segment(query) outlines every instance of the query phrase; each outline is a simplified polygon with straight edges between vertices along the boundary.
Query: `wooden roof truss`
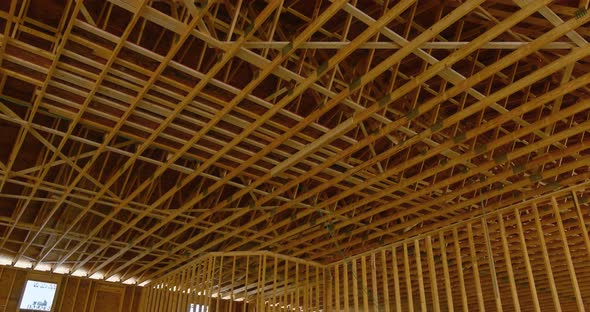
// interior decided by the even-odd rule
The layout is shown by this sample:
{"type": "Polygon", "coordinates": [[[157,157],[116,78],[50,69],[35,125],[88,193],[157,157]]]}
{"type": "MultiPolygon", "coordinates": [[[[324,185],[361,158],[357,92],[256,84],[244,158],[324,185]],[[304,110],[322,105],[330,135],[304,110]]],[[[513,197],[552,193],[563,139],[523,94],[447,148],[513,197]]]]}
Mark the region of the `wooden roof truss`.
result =
{"type": "MultiPolygon", "coordinates": [[[[514,0],[416,1],[306,1],[78,0],[54,1],[14,0],[0,4],[0,126],[3,132],[0,159],[0,250],[12,264],[65,268],[69,273],[141,282],[162,275],[208,251],[268,251],[325,264],[464,220],[484,209],[493,211],[530,198],[589,182],[588,155],[590,58],[587,1],[514,0]]],[[[586,189],[579,189],[580,198],[586,198],[586,189]]]]}

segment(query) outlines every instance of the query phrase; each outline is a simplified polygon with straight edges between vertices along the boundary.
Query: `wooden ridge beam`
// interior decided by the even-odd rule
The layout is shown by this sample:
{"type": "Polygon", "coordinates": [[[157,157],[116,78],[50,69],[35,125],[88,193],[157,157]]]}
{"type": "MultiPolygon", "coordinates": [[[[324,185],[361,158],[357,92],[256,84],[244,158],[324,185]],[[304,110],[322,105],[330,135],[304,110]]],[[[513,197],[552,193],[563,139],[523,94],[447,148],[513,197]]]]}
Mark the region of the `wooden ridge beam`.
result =
{"type": "MultiPolygon", "coordinates": [[[[349,43],[344,41],[325,42],[307,42],[298,47],[301,49],[339,49],[344,47],[349,43]]],[[[429,42],[425,43],[418,48],[422,49],[458,49],[471,43],[465,40],[461,42],[429,42]]],[[[272,49],[279,50],[286,46],[289,42],[282,41],[262,42],[264,41],[257,42],[251,41],[244,44],[244,48],[249,49],[263,49],[267,48],[272,49]]],[[[480,47],[480,49],[509,50],[517,49],[527,44],[526,42],[488,42],[480,47]]],[[[358,47],[358,49],[362,49],[377,50],[382,49],[393,50],[400,49],[402,46],[394,42],[368,42],[358,47]]],[[[540,48],[540,50],[564,50],[571,49],[578,46],[573,43],[567,42],[551,42],[540,48]]],[[[228,42],[226,44],[232,44],[228,42]]]]}

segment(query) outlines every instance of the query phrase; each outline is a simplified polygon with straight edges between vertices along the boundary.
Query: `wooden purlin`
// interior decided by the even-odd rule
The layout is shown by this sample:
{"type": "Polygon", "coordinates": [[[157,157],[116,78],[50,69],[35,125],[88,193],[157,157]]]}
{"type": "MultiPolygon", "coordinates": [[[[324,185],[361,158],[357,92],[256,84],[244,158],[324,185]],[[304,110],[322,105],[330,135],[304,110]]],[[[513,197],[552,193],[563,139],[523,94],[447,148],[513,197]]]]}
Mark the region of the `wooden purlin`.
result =
{"type": "MultiPolygon", "coordinates": [[[[336,41],[334,42],[307,42],[298,47],[301,49],[339,49],[345,47],[347,43],[336,41]]],[[[425,43],[418,48],[422,49],[457,49],[469,44],[469,42],[466,41],[462,42],[429,42],[425,43]]],[[[480,47],[480,49],[505,49],[510,50],[517,49],[527,44],[526,42],[518,42],[489,42],[480,47]]],[[[262,42],[249,42],[244,45],[244,48],[249,49],[255,49],[270,48],[279,50],[289,42],[280,41],[266,42],[260,41],[262,42]]],[[[358,47],[358,49],[370,49],[368,50],[382,49],[393,50],[401,48],[402,46],[394,42],[368,42],[358,47]]],[[[542,49],[554,49],[561,50],[570,49],[574,47],[570,42],[551,42],[541,48],[542,49]]]]}

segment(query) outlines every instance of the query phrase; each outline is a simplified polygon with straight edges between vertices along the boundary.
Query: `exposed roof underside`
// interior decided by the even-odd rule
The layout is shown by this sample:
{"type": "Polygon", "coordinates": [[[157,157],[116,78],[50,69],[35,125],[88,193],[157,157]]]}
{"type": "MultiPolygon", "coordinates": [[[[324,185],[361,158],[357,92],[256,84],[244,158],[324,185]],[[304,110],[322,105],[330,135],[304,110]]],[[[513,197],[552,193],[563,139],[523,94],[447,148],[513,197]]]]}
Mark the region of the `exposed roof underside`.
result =
{"type": "Polygon", "coordinates": [[[160,275],[206,251],[266,250],[326,263],[364,251],[470,217],[485,209],[494,210],[528,198],[588,181],[590,174],[587,132],[590,128],[590,50],[588,44],[590,15],[582,8],[588,2],[535,0],[395,1],[307,1],[79,0],[15,0],[0,2],[0,145],[0,250],[13,261],[28,261],[36,265],[125,279],[160,275]]]}

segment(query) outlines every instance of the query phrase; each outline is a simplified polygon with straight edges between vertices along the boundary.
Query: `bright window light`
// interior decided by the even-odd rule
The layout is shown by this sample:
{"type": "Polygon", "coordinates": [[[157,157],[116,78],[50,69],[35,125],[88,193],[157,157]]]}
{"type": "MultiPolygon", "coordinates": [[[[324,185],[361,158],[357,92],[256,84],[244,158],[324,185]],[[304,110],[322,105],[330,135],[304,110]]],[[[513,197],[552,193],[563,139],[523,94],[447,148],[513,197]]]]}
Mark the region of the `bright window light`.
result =
{"type": "Polygon", "coordinates": [[[1,254],[0,255],[0,265],[11,265],[12,263],[12,258],[11,258],[8,256],[1,254]]]}
{"type": "Polygon", "coordinates": [[[51,270],[51,266],[48,264],[47,264],[40,263],[35,266],[34,267],[33,269],[37,271],[49,271],[51,270]]]}
{"type": "Polygon", "coordinates": [[[149,280],[145,281],[139,284],[138,286],[143,287],[150,283],[151,281],[152,280],[149,280]]]}
{"type": "Polygon", "coordinates": [[[23,309],[35,311],[51,311],[51,309],[56,291],[57,285],[56,283],[49,283],[31,280],[28,280],[26,284],[25,289],[22,300],[21,299],[20,309],[23,309]]]}
{"type": "Polygon", "coordinates": [[[136,282],[135,278],[130,278],[122,282],[124,284],[132,285],[136,284],[136,282]]]}
{"type": "Polygon", "coordinates": [[[30,261],[24,260],[20,259],[22,260],[18,260],[14,265],[15,267],[22,268],[32,268],[32,263],[30,261]]]}
{"type": "Polygon", "coordinates": [[[68,274],[70,273],[70,269],[68,267],[62,266],[57,267],[54,271],[54,273],[61,274],[68,274]]]}
{"type": "Polygon", "coordinates": [[[197,304],[190,304],[189,308],[189,312],[208,312],[208,306],[197,304]]]}
{"type": "Polygon", "coordinates": [[[93,279],[99,280],[104,278],[104,275],[102,273],[98,272],[96,273],[95,273],[88,278],[93,279]]]}

